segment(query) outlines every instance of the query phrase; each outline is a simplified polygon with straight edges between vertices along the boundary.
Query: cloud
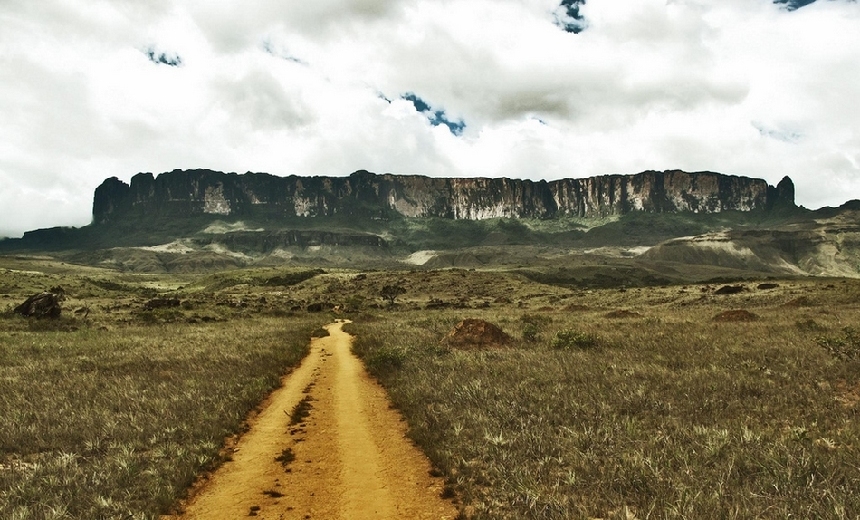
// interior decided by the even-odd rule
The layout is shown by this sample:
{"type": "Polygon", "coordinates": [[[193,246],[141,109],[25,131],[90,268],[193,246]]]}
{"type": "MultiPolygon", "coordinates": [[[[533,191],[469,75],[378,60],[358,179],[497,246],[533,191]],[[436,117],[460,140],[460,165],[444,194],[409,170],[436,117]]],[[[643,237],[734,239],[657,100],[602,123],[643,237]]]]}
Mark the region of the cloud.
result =
{"type": "Polygon", "coordinates": [[[812,208],[860,197],[860,76],[860,4],[845,0],[805,2],[678,0],[563,1],[559,0],[321,0],[314,2],[131,0],[88,2],[82,0],[0,1],[0,183],[0,233],[20,233],[30,228],[89,223],[93,189],[106,177],[204,167],[227,171],[266,171],[281,175],[345,175],[358,169],[446,176],[561,178],[673,168],[716,171],[764,178],[774,184],[787,174],[796,181],[799,202],[812,208]],[[50,212],[27,209],[50,206],[50,212]]]}
{"type": "Polygon", "coordinates": [[[555,12],[555,23],[567,32],[577,34],[583,31],[587,26],[587,21],[581,12],[581,8],[586,2],[586,0],[563,0],[555,12]]]}
{"type": "Polygon", "coordinates": [[[289,50],[279,45],[268,38],[265,38],[261,43],[261,48],[267,53],[275,57],[291,62],[304,65],[309,65],[299,58],[291,54],[289,50]]]}
{"type": "Polygon", "coordinates": [[[334,37],[354,29],[361,29],[397,14],[405,0],[319,0],[304,2],[272,2],[265,0],[250,0],[243,2],[233,0],[221,2],[199,2],[189,8],[190,14],[216,50],[223,52],[239,52],[255,45],[257,34],[275,31],[282,31],[299,35],[334,37]]]}
{"type": "Polygon", "coordinates": [[[435,110],[423,100],[413,93],[406,93],[401,96],[401,98],[412,103],[417,111],[425,115],[433,127],[443,125],[449,129],[451,133],[457,136],[461,135],[466,126],[464,120],[452,121],[447,117],[444,110],[435,110]]]}
{"type": "Polygon", "coordinates": [[[817,0],[774,0],[774,4],[784,4],[789,11],[792,11],[813,3],[817,0]]]}
{"type": "Polygon", "coordinates": [[[241,128],[250,131],[299,128],[312,122],[314,115],[305,102],[301,91],[285,84],[267,70],[257,68],[249,71],[238,78],[223,78],[214,84],[213,92],[216,105],[225,112],[224,117],[235,124],[239,123],[241,128]]]}
{"type": "Polygon", "coordinates": [[[788,143],[795,143],[799,141],[804,137],[800,130],[792,128],[791,125],[781,125],[777,127],[771,126],[759,121],[752,121],[751,123],[753,127],[757,129],[762,136],[765,137],[788,143]]]}
{"type": "MultiPolygon", "coordinates": [[[[794,11],[803,7],[816,3],[819,0],[773,0],[774,4],[780,5],[784,5],[787,11],[794,11]]],[[[856,3],[858,0],[826,0],[831,2],[835,1],[856,3]]]]}
{"type": "Polygon", "coordinates": [[[159,52],[152,47],[148,47],[144,52],[144,53],[150,61],[156,64],[160,64],[177,67],[182,65],[182,59],[178,54],[172,53],[159,52]]]}

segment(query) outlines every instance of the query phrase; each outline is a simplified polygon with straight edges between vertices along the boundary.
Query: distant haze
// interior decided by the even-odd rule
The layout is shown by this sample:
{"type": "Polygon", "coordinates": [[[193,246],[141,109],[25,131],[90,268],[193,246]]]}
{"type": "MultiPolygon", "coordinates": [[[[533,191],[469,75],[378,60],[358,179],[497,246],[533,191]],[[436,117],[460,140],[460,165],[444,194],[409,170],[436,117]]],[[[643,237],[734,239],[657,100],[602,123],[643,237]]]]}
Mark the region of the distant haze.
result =
{"type": "Polygon", "coordinates": [[[135,173],[207,168],[224,171],[344,176],[358,169],[450,177],[510,177],[548,180],[667,169],[706,170],[766,179],[773,186],[786,174],[795,181],[798,204],[813,208],[860,197],[860,3],[849,0],[456,0],[332,0],[311,2],[134,0],[95,2],[80,0],[0,1],[0,235],[19,236],[28,229],[90,223],[93,191],[108,176],[128,181],[135,173]]]}

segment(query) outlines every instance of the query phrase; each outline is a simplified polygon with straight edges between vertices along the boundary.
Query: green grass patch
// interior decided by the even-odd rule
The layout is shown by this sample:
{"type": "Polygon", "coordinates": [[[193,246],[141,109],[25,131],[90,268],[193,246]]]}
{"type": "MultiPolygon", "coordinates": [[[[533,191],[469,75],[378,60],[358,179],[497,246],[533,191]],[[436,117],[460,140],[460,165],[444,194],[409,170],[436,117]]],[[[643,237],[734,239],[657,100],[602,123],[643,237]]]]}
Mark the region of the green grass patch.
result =
{"type": "Polygon", "coordinates": [[[597,335],[592,333],[587,333],[576,330],[568,329],[564,329],[556,332],[551,342],[551,348],[559,350],[588,349],[595,348],[599,343],[597,335]]]}
{"type": "Polygon", "coordinates": [[[311,333],[311,337],[316,338],[322,338],[330,336],[330,333],[327,328],[321,327],[317,329],[316,329],[311,333]]]}

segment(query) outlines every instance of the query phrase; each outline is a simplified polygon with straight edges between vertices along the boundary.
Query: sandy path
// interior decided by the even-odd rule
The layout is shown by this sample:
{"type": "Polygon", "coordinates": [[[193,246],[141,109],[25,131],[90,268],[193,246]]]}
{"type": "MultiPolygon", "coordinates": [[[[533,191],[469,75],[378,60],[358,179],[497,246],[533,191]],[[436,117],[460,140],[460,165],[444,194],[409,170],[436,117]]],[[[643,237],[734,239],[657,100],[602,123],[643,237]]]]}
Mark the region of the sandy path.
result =
{"type": "Polygon", "coordinates": [[[430,462],[405,438],[405,425],[398,414],[390,408],[387,395],[366,373],[362,364],[350,351],[351,336],[341,330],[343,322],[327,326],[331,336],[312,340],[310,353],[299,368],[285,378],[284,385],[270,396],[264,409],[251,424],[251,429],[239,441],[232,461],[225,463],[200,490],[188,505],[182,518],[207,520],[234,519],[251,516],[263,519],[454,519],[457,511],[450,503],[441,499],[442,481],[429,476],[430,462]],[[290,426],[289,412],[306,396],[311,398],[310,416],[301,424],[290,426]],[[287,447],[296,457],[286,468],[276,459],[287,447]]]}

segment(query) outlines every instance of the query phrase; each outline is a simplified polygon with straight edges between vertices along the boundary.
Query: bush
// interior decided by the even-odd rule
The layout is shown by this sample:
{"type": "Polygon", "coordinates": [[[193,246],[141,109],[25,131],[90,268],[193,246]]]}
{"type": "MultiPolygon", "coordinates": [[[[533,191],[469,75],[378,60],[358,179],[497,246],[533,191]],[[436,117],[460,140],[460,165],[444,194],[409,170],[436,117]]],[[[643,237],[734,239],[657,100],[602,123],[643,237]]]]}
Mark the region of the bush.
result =
{"type": "Polygon", "coordinates": [[[584,349],[595,348],[598,344],[598,340],[597,335],[569,329],[565,329],[557,332],[551,343],[552,348],[561,350],[584,349]]]}
{"type": "Polygon", "coordinates": [[[525,341],[532,343],[539,341],[540,337],[540,330],[538,326],[534,324],[530,323],[526,323],[523,327],[522,332],[522,336],[525,341]]]}
{"type": "Polygon", "coordinates": [[[540,335],[543,330],[552,320],[550,317],[536,314],[525,314],[519,319],[523,323],[522,336],[524,341],[532,343],[539,341],[541,339],[540,335]]]}
{"type": "Polygon", "coordinates": [[[371,353],[366,359],[366,364],[371,373],[376,376],[394,371],[400,369],[405,361],[407,356],[404,348],[394,346],[384,345],[377,350],[371,353]]]}
{"type": "Polygon", "coordinates": [[[822,336],[817,339],[818,344],[836,358],[844,361],[860,359],[860,333],[850,327],[844,327],[842,337],[836,337],[822,336]]]}

